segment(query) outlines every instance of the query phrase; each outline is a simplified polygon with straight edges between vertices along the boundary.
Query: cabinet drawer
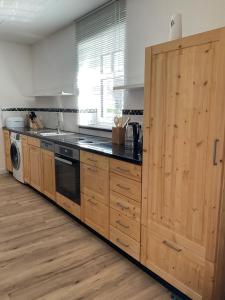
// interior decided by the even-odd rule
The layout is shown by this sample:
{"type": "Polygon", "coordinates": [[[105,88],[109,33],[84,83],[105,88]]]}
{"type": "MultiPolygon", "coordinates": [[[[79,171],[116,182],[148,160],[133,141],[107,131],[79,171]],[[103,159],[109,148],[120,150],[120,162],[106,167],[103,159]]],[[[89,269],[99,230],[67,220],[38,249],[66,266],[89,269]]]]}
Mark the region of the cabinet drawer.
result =
{"type": "Polygon", "coordinates": [[[62,195],[58,193],[56,193],[56,198],[55,200],[58,205],[62,207],[67,211],[71,213],[73,215],[78,218],[80,218],[80,206],[69,199],[68,199],[62,195]]]}
{"type": "Polygon", "coordinates": [[[109,205],[109,176],[108,172],[101,169],[96,168],[96,167],[81,163],[81,192],[84,194],[91,196],[97,200],[107,205],[109,205]]]}
{"type": "Polygon", "coordinates": [[[110,241],[112,242],[124,251],[137,260],[139,260],[140,256],[140,243],[137,242],[123,233],[118,230],[112,226],[110,226],[110,241]]]}
{"type": "Polygon", "coordinates": [[[141,181],[141,166],[125,162],[119,160],[111,159],[110,160],[110,171],[119,175],[125,176],[125,177],[139,181],[141,181]]]}
{"type": "Polygon", "coordinates": [[[108,207],[100,202],[95,200],[91,197],[82,194],[82,205],[84,205],[84,222],[96,231],[104,236],[108,238],[109,234],[109,207],[108,207]]]}
{"type": "Polygon", "coordinates": [[[142,233],[142,251],[146,254],[145,261],[142,263],[154,272],[160,276],[164,279],[176,286],[178,289],[182,289],[188,295],[197,299],[201,299],[201,297],[203,290],[203,286],[205,270],[205,260],[199,256],[195,254],[192,250],[188,248],[180,241],[174,240],[167,236],[161,234],[153,229],[148,231],[145,229],[147,231],[142,233]]]}
{"type": "Polygon", "coordinates": [[[138,222],[140,222],[140,218],[141,212],[140,204],[137,202],[124,196],[112,191],[110,191],[110,207],[115,209],[120,212],[121,212],[126,216],[133,219],[138,222]]]}
{"type": "Polygon", "coordinates": [[[27,143],[32,146],[34,146],[40,148],[40,140],[36,138],[30,137],[27,138],[27,143]]]}
{"type": "Polygon", "coordinates": [[[111,208],[110,211],[110,225],[111,225],[115,228],[126,234],[137,241],[138,242],[140,242],[140,221],[139,223],[125,216],[124,214],[117,211],[111,208]]]}
{"type": "Polygon", "coordinates": [[[138,202],[141,202],[141,183],[127,178],[121,176],[116,174],[110,173],[110,189],[115,192],[119,193],[134,200],[138,202]]]}
{"type": "Polygon", "coordinates": [[[109,170],[109,158],[99,155],[94,154],[89,152],[83,151],[81,151],[80,154],[80,158],[81,162],[82,162],[89,165],[105,170],[109,170]]]}

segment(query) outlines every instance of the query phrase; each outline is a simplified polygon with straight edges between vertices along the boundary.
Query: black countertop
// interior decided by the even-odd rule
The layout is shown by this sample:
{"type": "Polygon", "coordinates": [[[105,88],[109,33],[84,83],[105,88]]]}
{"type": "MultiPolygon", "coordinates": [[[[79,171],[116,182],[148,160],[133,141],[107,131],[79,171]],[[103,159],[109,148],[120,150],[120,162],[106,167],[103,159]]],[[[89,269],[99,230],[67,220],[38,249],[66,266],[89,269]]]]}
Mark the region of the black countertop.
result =
{"type": "Polygon", "coordinates": [[[57,135],[45,136],[40,135],[41,132],[49,132],[56,131],[48,129],[39,131],[33,131],[29,129],[25,128],[10,128],[12,129],[4,128],[13,132],[41,139],[42,140],[49,141],[58,144],[82,150],[86,150],[93,153],[99,154],[110,157],[120,160],[125,161],[132,163],[142,165],[142,155],[133,149],[131,145],[120,145],[112,144],[111,139],[94,136],[81,134],[77,133],[66,132],[66,135],[62,135],[58,136],[57,135]]]}

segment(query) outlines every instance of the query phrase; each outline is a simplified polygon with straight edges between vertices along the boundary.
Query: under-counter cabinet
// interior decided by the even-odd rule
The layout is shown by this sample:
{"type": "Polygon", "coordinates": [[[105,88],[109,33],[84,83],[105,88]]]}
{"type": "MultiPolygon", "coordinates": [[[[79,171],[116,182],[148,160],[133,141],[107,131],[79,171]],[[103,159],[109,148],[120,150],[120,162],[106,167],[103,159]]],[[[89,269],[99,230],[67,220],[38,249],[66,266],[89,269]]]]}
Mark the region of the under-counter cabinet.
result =
{"type": "Polygon", "coordinates": [[[41,192],[49,198],[55,200],[56,195],[55,174],[55,165],[54,152],[43,149],[40,148],[40,140],[35,138],[29,137],[22,135],[21,137],[22,143],[23,159],[23,163],[24,181],[33,187],[37,190],[41,192]]]}
{"type": "Polygon", "coordinates": [[[99,155],[94,154],[89,152],[81,151],[80,154],[81,168],[80,166],[81,176],[81,218],[84,222],[95,230],[102,235],[107,238],[109,237],[109,158],[99,155]]]}
{"type": "Polygon", "coordinates": [[[35,138],[29,137],[27,142],[29,147],[29,155],[30,173],[29,184],[34,188],[40,192],[42,191],[42,170],[41,155],[40,140],[35,138]]]}
{"type": "Polygon", "coordinates": [[[10,172],[12,172],[13,171],[11,159],[10,152],[11,141],[10,140],[10,132],[7,130],[3,130],[4,141],[5,151],[5,158],[6,170],[10,172]]]}
{"type": "Polygon", "coordinates": [[[56,196],[56,192],[55,173],[55,157],[54,152],[43,149],[41,149],[41,161],[42,181],[42,193],[52,200],[55,200],[56,196]]]}
{"type": "Polygon", "coordinates": [[[140,247],[141,227],[140,222],[141,200],[141,166],[113,159],[110,159],[110,240],[120,248],[136,259],[140,261],[140,247]]]}
{"type": "Polygon", "coordinates": [[[147,267],[193,299],[216,299],[220,300],[225,299],[225,287],[224,283],[225,269],[225,238],[224,162],[225,96],[225,29],[220,29],[151,47],[146,49],[145,101],[143,179],[141,262],[147,267]]]}
{"type": "Polygon", "coordinates": [[[23,156],[23,172],[24,182],[28,184],[29,184],[30,180],[30,165],[29,152],[28,137],[24,135],[21,135],[22,154],[23,156]]]}

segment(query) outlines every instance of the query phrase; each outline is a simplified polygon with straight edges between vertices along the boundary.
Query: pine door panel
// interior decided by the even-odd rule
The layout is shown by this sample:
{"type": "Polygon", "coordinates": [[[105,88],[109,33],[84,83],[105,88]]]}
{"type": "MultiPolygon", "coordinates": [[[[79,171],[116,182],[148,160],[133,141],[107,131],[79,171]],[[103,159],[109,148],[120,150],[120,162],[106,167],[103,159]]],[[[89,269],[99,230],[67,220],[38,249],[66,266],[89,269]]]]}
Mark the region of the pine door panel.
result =
{"type": "MultiPolygon", "coordinates": [[[[219,104],[215,98],[216,76],[217,69],[215,68],[216,56],[219,50],[219,43],[215,42],[157,54],[152,56],[152,73],[150,113],[149,157],[148,206],[148,218],[184,236],[200,245],[206,245],[208,205],[205,188],[210,171],[208,168],[210,162],[212,166],[212,154],[213,140],[208,140],[212,122],[219,122],[215,117],[213,107],[219,104]]],[[[213,132],[216,139],[218,132],[213,132]]]]}

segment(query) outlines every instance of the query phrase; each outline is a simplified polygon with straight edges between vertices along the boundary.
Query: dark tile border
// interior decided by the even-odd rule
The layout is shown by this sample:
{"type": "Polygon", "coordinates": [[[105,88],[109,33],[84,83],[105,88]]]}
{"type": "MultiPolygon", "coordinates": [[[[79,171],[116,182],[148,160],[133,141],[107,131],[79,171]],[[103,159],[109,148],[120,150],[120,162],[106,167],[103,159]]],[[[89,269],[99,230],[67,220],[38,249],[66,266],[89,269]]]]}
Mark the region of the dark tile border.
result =
{"type": "Polygon", "coordinates": [[[78,110],[80,109],[61,108],[4,108],[0,109],[4,112],[5,111],[20,111],[27,112],[31,111],[42,112],[54,112],[71,113],[95,113],[98,111],[95,109],[84,109],[78,110]]]}
{"type": "Polygon", "coordinates": [[[122,112],[123,115],[143,115],[144,111],[142,110],[134,110],[130,109],[130,110],[123,109],[122,112]]]}
{"type": "MultiPolygon", "coordinates": [[[[0,109],[4,112],[5,111],[20,111],[27,112],[31,111],[42,112],[55,112],[72,113],[96,113],[97,111],[97,109],[85,109],[59,108],[34,108],[36,107],[30,108],[22,108],[16,107],[18,108],[4,108],[0,109]]],[[[123,109],[122,112],[123,115],[143,115],[143,110],[137,110],[129,109],[131,110],[123,109]]]]}
{"type": "Polygon", "coordinates": [[[90,130],[101,131],[108,132],[112,132],[112,129],[99,127],[92,125],[79,125],[79,128],[84,129],[90,130]]]}

